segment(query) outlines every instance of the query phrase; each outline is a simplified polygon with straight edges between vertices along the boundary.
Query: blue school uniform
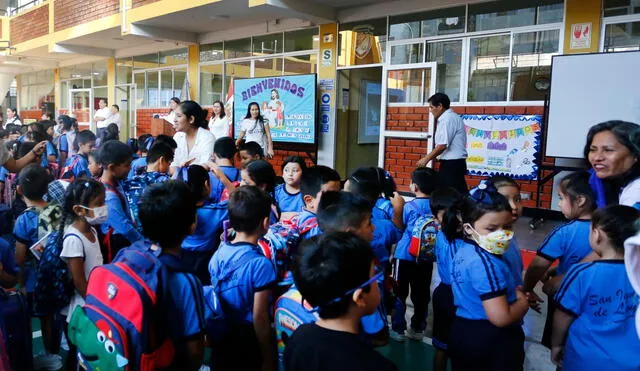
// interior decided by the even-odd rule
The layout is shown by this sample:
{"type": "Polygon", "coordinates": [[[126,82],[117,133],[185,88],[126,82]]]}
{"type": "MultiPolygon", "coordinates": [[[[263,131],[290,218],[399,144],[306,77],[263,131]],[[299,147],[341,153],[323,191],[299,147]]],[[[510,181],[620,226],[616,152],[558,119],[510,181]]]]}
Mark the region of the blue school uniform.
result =
{"type": "Polygon", "coordinates": [[[378,219],[384,219],[393,220],[394,213],[393,206],[390,200],[383,198],[378,198],[375,205],[374,209],[372,211],[372,217],[378,219]]]}
{"type": "Polygon", "coordinates": [[[380,264],[385,265],[389,260],[391,246],[399,241],[402,236],[401,232],[389,219],[374,219],[373,217],[371,221],[375,228],[371,245],[374,253],[380,264]]]}
{"type": "Polygon", "coordinates": [[[11,245],[8,241],[3,238],[0,238],[0,262],[3,266],[3,270],[9,274],[13,275],[17,275],[19,270],[17,265],[15,261],[15,247],[11,245]]]}
{"type": "Polygon", "coordinates": [[[5,167],[1,166],[0,167],[0,182],[5,182],[6,178],[9,173],[7,169],[5,167]]]}
{"type": "MultiPolygon", "coordinates": [[[[211,189],[210,198],[212,202],[218,202],[225,188],[224,184],[212,173],[210,171],[209,177],[211,189]]],[[[241,171],[232,166],[219,166],[222,171],[231,182],[241,182],[241,171]]]]}
{"type": "Polygon", "coordinates": [[[182,249],[188,251],[202,252],[215,250],[219,243],[219,238],[223,229],[223,222],[228,219],[228,201],[216,204],[205,204],[197,209],[197,216],[196,229],[194,233],[186,237],[181,246],[182,249]]]}
{"type": "Polygon", "coordinates": [[[135,175],[140,175],[145,172],[147,164],[147,159],[146,157],[142,157],[136,159],[132,161],[131,166],[130,172],[128,174],[127,179],[132,179],[135,175]]]}
{"type": "Polygon", "coordinates": [[[66,160],[65,167],[73,165],[72,170],[71,168],[74,178],[74,179],[78,179],[82,177],[88,178],[92,178],[91,172],[88,167],[88,159],[86,156],[79,154],[75,154],[66,160]]]}
{"type": "Polygon", "coordinates": [[[436,243],[435,248],[436,262],[438,269],[438,273],[441,279],[441,282],[447,285],[451,285],[452,281],[451,265],[458,250],[466,244],[462,239],[456,239],[452,242],[448,241],[446,237],[442,231],[439,231],[436,236],[436,243]]]}
{"type": "MultiPolygon", "coordinates": [[[[298,225],[303,225],[311,219],[317,219],[316,214],[309,211],[304,208],[300,214],[299,214],[297,219],[298,225]]],[[[306,240],[310,238],[321,234],[322,233],[318,225],[312,228],[306,233],[302,235],[302,239],[306,240]]]]}
{"type": "Polygon", "coordinates": [[[510,245],[503,255],[504,260],[508,267],[513,277],[516,286],[523,286],[523,278],[522,273],[524,269],[521,252],[515,235],[511,241],[510,245]]]}
{"type": "Polygon", "coordinates": [[[558,275],[565,274],[572,265],[579,262],[585,257],[592,252],[589,241],[590,229],[591,220],[574,220],[554,229],[544,241],[537,251],[537,255],[551,261],[559,259],[559,264],[556,271],[558,275]]]}
{"type": "MultiPolygon", "coordinates": [[[[37,212],[33,210],[27,209],[18,217],[15,223],[13,233],[15,240],[25,245],[28,249],[39,240],[38,227],[39,217],[37,212]]],[[[27,255],[24,266],[24,271],[25,287],[27,292],[34,292],[36,280],[36,261],[31,252],[27,250],[27,255]]]]}
{"type": "Polygon", "coordinates": [[[47,168],[46,167],[48,166],[49,162],[48,157],[51,156],[55,156],[57,160],[57,152],[54,145],[49,141],[48,140],[45,147],[45,151],[42,157],[41,163],[41,167],[47,168]]]}
{"type": "Polygon", "coordinates": [[[274,194],[274,198],[276,202],[279,207],[281,212],[301,212],[305,205],[302,196],[301,192],[294,194],[289,193],[286,189],[286,184],[279,184],[275,189],[274,194]]]}
{"type": "Polygon", "coordinates": [[[405,226],[405,230],[395,249],[394,256],[397,259],[405,260],[415,262],[417,259],[409,254],[409,249],[415,224],[418,218],[431,214],[430,201],[428,198],[417,198],[404,205],[403,214],[403,223],[405,226]]]}
{"type": "Polygon", "coordinates": [[[559,289],[556,294],[555,299],[560,309],[573,316],[574,320],[569,329],[566,341],[563,363],[563,371],[580,370],[640,370],[640,341],[635,330],[634,316],[639,303],[639,299],[627,277],[623,259],[620,260],[601,260],[588,263],[575,264],[567,272],[559,289]]]}
{"type": "Polygon", "coordinates": [[[240,324],[253,324],[253,316],[254,294],[274,286],[276,282],[276,272],[273,263],[262,254],[257,246],[247,243],[222,243],[213,256],[209,264],[209,270],[212,280],[223,277],[236,261],[246,254],[253,255],[246,263],[236,269],[229,280],[221,284],[221,298],[230,310],[226,313],[231,321],[240,324]]]}
{"type": "Polygon", "coordinates": [[[144,239],[143,238],[142,234],[136,229],[127,204],[124,190],[120,182],[118,182],[114,185],[103,182],[106,189],[106,205],[108,209],[108,214],[107,221],[101,225],[101,232],[106,235],[109,231],[110,228],[113,228],[115,234],[120,234],[131,243],[144,239]]]}
{"type": "Polygon", "coordinates": [[[59,143],[58,147],[61,153],[62,152],[69,153],[69,147],[67,138],[67,134],[66,133],[59,136],[58,143],[59,143]]]}

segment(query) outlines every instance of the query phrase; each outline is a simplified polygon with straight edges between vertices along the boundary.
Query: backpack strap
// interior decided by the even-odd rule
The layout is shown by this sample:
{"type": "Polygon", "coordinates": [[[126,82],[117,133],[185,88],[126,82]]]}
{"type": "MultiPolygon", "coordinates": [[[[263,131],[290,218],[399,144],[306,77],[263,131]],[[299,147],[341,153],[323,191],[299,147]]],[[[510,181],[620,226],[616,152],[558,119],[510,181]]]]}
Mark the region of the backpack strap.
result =
{"type": "MultiPolygon", "coordinates": [[[[74,233],[70,233],[64,235],[62,240],[64,244],[64,240],[68,238],[69,237],[75,237],[79,239],[82,245],[83,253],[83,260],[86,260],[86,253],[84,244],[82,238],[78,235],[74,233]]],[[[98,237],[96,236],[95,236],[96,238],[98,237]]]]}
{"type": "Polygon", "coordinates": [[[222,283],[226,282],[232,277],[234,272],[242,266],[252,260],[263,256],[253,249],[251,253],[246,253],[241,256],[227,266],[225,274],[220,278],[212,277],[212,283],[214,288],[219,290],[222,283]]]}
{"type": "Polygon", "coordinates": [[[318,226],[318,224],[317,217],[313,217],[306,220],[306,221],[299,225],[298,226],[299,231],[300,235],[304,234],[308,232],[312,229],[318,226]]]}

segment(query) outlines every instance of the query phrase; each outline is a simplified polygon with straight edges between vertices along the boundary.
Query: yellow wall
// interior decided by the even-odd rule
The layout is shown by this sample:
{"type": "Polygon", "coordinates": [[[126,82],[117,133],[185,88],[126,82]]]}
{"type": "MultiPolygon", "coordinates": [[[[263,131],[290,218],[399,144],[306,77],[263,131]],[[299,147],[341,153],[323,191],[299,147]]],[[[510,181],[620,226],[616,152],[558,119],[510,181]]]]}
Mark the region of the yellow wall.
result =
{"type": "Polygon", "coordinates": [[[602,9],[603,5],[602,0],[565,0],[565,15],[564,38],[564,54],[588,53],[599,52],[601,29],[601,23],[602,9]],[[577,49],[571,49],[571,41],[573,25],[581,23],[591,23],[591,43],[590,47],[577,49]]]}
{"type": "Polygon", "coordinates": [[[188,49],[188,64],[187,77],[189,84],[189,91],[190,99],[197,101],[199,100],[199,75],[198,71],[199,55],[199,45],[191,45],[188,49]]]}

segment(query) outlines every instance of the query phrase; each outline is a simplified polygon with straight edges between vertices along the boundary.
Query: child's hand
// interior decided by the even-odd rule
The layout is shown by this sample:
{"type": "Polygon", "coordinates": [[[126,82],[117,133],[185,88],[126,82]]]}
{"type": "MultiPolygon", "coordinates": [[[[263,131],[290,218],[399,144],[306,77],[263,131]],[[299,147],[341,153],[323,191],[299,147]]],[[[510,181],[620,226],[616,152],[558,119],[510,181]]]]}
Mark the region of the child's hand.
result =
{"type": "Polygon", "coordinates": [[[394,192],[393,196],[390,200],[391,203],[395,211],[396,210],[402,210],[405,204],[405,200],[404,199],[398,192],[394,192]]]}
{"type": "Polygon", "coordinates": [[[555,276],[555,277],[548,279],[544,284],[542,289],[544,293],[548,295],[549,297],[553,297],[554,296],[562,281],[563,276],[555,276]]]}
{"type": "Polygon", "coordinates": [[[195,158],[191,158],[193,159],[190,159],[185,162],[180,166],[182,167],[187,167],[191,165],[195,160],[195,158]]]}
{"type": "Polygon", "coordinates": [[[551,359],[552,363],[558,367],[562,367],[563,364],[564,346],[552,346],[551,351],[551,359]]]}
{"type": "Polygon", "coordinates": [[[531,291],[532,292],[525,292],[524,294],[526,295],[530,308],[535,311],[539,313],[541,313],[540,303],[544,302],[543,301],[535,292],[531,291]]]}
{"type": "Polygon", "coordinates": [[[553,277],[555,277],[557,274],[557,267],[555,267],[547,270],[541,280],[542,283],[546,282],[553,277]]]}
{"type": "Polygon", "coordinates": [[[528,297],[522,290],[522,286],[517,286],[515,290],[516,294],[516,299],[517,301],[522,300],[527,300],[528,302],[528,297]]]}

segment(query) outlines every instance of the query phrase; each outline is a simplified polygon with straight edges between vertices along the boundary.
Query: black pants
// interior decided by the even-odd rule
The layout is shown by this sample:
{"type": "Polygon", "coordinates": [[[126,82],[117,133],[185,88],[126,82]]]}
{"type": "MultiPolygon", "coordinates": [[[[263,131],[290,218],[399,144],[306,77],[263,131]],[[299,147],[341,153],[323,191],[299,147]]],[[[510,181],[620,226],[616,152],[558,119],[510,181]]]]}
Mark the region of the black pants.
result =
{"type": "Polygon", "coordinates": [[[440,165],[438,173],[438,187],[451,187],[464,194],[468,193],[468,188],[465,180],[465,176],[467,172],[466,159],[457,159],[453,160],[439,160],[440,165]]]}
{"type": "Polygon", "coordinates": [[[208,264],[212,257],[214,252],[213,250],[209,251],[190,251],[181,249],[181,259],[185,266],[192,269],[191,273],[195,274],[200,280],[203,285],[211,285],[211,280],[210,275],[208,271],[208,264]]]}
{"type": "Polygon", "coordinates": [[[414,308],[414,313],[411,319],[411,328],[418,332],[424,331],[426,327],[426,320],[428,312],[428,306],[430,299],[430,288],[433,266],[433,262],[414,262],[398,259],[395,274],[395,278],[397,282],[396,295],[397,296],[395,310],[392,316],[392,327],[394,331],[402,333],[406,328],[405,314],[406,310],[406,300],[409,295],[409,287],[411,287],[411,298],[414,308]]]}

